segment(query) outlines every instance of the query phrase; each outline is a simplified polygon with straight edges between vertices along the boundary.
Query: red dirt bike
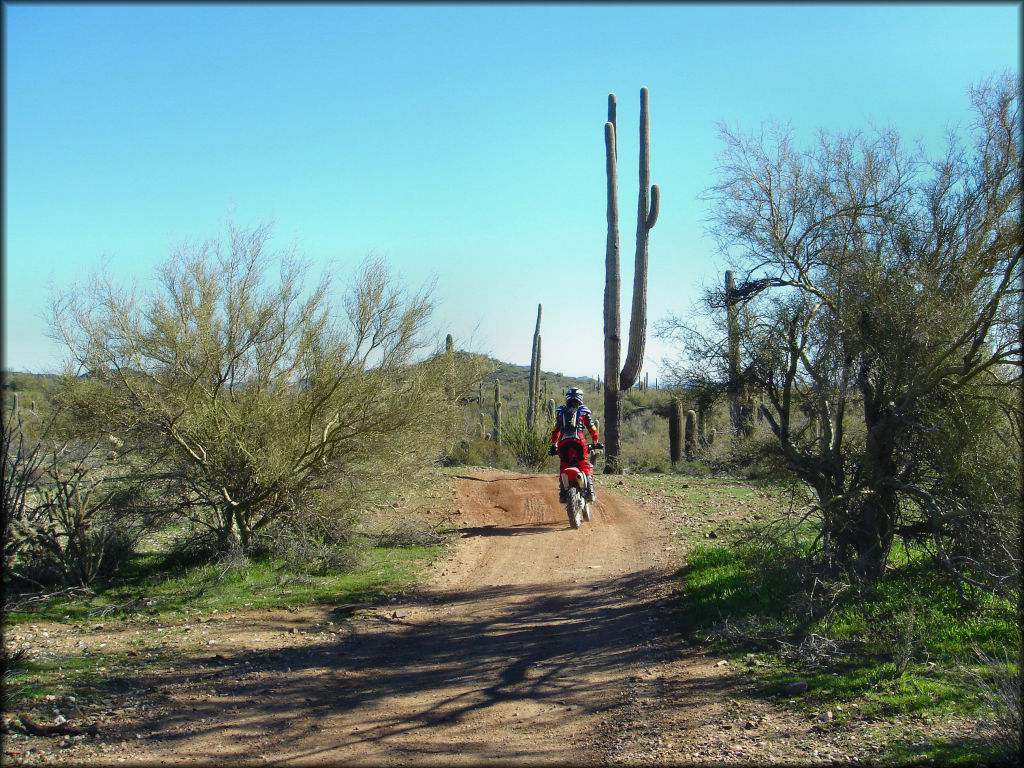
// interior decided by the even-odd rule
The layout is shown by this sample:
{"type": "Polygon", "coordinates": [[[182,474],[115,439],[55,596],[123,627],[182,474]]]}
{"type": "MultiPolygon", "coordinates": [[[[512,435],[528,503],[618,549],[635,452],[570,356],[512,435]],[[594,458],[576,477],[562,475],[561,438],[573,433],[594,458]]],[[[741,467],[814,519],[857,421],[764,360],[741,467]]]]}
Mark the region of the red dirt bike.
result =
{"type": "MultiPolygon", "coordinates": [[[[578,467],[571,464],[559,472],[560,488],[566,490],[566,498],[565,505],[570,524],[574,529],[578,529],[583,521],[590,521],[592,501],[588,500],[586,496],[587,481],[585,473],[578,467]]],[[[587,444],[588,454],[601,449],[601,445],[587,444]]]]}

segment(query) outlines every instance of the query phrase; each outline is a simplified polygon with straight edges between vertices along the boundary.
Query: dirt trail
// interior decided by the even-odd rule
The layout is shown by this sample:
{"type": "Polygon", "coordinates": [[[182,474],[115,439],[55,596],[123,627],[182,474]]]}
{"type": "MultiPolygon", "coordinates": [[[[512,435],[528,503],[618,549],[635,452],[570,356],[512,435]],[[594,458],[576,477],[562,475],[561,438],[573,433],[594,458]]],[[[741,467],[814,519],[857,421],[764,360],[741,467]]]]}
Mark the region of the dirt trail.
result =
{"type": "MultiPolygon", "coordinates": [[[[288,670],[266,671],[247,681],[225,681],[219,698],[178,696],[181,713],[159,724],[135,753],[139,758],[169,761],[221,758],[301,764],[317,762],[428,763],[492,760],[580,764],[606,760],[604,739],[624,707],[629,707],[650,655],[656,602],[663,594],[665,530],[632,502],[600,487],[592,522],[571,530],[551,477],[476,470],[458,478],[456,502],[463,527],[455,558],[438,563],[416,599],[368,610],[351,621],[352,633],[305,646],[304,654],[290,654],[288,670]]],[[[221,659],[245,649],[221,645],[221,659]]]]}
{"type": "MultiPolygon", "coordinates": [[[[783,696],[758,694],[751,661],[729,664],[697,639],[670,634],[680,617],[662,625],[679,558],[672,532],[699,519],[702,525],[737,513],[735,509],[701,509],[652,496],[632,501],[610,491],[615,481],[602,476],[593,522],[571,530],[551,478],[476,469],[457,479],[455,500],[462,533],[453,556],[437,563],[418,590],[386,605],[334,606],[128,621],[108,620],[87,627],[48,621],[20,628],[10,643],[27,643],[44,658],[81,654],[138,656],[137,671],[98,669],[109,697],[78,711],[64,698],[47,696],[78,722],[96,723],[100,737],[9,737],[2,755],[23,763],[57,762],[154,764],[222,761],[258,765],[514,763],[589,764],[802,763],[877,761],[881,746],[875,718],[849,718],[837,726],[830,711],[799,711],[783,696]]],[[[923,734],[970,735],[973,723],[949,718],[912,726],[923,734]]]]}

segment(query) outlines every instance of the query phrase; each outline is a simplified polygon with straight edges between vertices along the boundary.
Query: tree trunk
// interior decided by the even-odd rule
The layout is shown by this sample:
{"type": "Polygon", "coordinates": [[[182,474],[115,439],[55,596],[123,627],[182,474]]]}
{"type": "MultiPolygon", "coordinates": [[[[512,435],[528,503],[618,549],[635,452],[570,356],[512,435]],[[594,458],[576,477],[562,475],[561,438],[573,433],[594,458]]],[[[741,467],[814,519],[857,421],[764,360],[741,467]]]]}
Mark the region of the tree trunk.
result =
{"type": "Polygon", "coordinates": [[[219,527],[217,531],[217,549],[221,552],[228,552],[241,546],[241,543],[236,528],[236,524],[234,510],[231,504],[225,503],[219,513],[219,527]]]}
{"type": "Polygon", "coordinates": [[[895,523],[898,517],[898,493],[884,482],[898,475],[895,455],[896,437],[899,425],[884,385],[877,385],[873,378],[876,373],[873,360],[867,359],[862,363],[857,382],[863,396],[864,419],[867,430],[863,460],[864,482],[867,493],[844,510],[845,514],[837,527],[837,553],[840,565],[867,580],[877,579],[883,572],[893,540],[895,523]]]}

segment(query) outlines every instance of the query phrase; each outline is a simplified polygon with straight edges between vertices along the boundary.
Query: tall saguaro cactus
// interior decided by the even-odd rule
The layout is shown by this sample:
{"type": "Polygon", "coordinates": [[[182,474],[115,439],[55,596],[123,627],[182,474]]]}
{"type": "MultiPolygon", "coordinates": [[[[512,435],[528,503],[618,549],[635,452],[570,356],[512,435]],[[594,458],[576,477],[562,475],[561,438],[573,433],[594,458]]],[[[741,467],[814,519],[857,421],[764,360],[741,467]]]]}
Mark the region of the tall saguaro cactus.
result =
{"type": "Polygon", "coordinates": [[[683,439],[683,413],[681,401],[677,398],[673,397],[671,403],[669,414],[669,438],[670,460],[672,464],[678,463],[682,459],[683,439]]]}
{"type": "Polygon", "coordinates": [[[533,348],[531,360],[526,418],[528,429],[532,430],[535,422],[536,410],[539,398],[541,355],[541,342],[540,329],[542,305],[538,304],[537,322],[533,339],[533,348]]]}
{"type": "Polygon", "coordinates": [[[633,290],[626,361],[619,371],[621,350],[618,212],[616,162],[617,158],[616,101],[614,93],[608,96],[608,119],[604,126],[606,153],[607,203],[606,277],[604,304],[605,381],[604,404],[606,426],[605,439],[605,473],[621,473],[622,469],[619,462],[622,394],[636,383],[642,364],[646,332],[648,237],[658,217],[660,196],[658,185],[650,185],[649,158],[649,116],[647,87],[640,90],[639,164],[639,188],[633,290]]]}

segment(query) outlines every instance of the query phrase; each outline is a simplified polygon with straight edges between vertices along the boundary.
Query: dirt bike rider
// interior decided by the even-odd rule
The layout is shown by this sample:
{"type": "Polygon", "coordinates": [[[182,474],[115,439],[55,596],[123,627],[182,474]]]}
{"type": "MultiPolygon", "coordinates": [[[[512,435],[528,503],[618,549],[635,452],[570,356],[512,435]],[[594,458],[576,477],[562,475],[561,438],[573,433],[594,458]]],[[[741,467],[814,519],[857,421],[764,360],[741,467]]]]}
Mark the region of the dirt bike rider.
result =
{"type": "MultiPolygon", "coordinates": [[[[573,386],[567,390],[565,395],[566,403],[556,409],[555,425],[551,435],[551,444],[548,455],[558,455],[560,459],[559,476],[568,466],[576,466],[583,472],[587,482],[586,497],[588,501],[594,501],[593,465],[587,458],[588,453],[586,440],[583,434],[584,429],[588,430],[595,448],[604,448],[598,439],[598,434],[590,409],[583,404],[583,391],[573,386]]],[[[567,491],[561,487],[561,480],[559,480],[559,501],[565,503],[567,491]]]]}

